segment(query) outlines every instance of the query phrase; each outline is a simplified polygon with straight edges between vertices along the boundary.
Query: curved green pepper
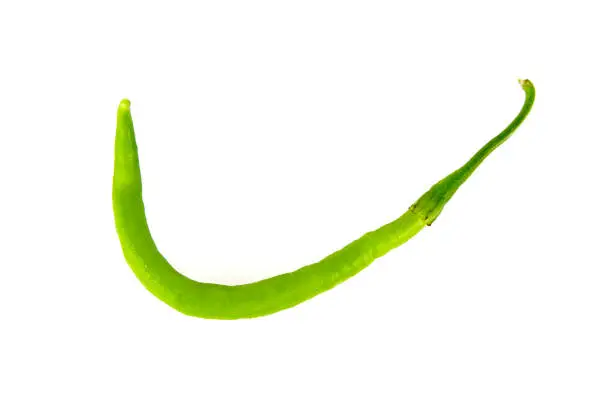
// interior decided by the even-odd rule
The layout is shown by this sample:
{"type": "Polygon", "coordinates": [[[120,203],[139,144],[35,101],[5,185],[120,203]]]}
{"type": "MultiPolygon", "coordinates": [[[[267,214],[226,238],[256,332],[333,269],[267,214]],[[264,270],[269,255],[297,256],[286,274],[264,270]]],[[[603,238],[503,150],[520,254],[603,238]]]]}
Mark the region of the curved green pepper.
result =
{"type": "Polygon", "coordinates": [[[258,317],[292,307],[330,289],[361,271],[379,257],[404,243],[427,225],[431,225],[461,184],[469,177],[485,158],[514,132],[527,116],[535,100],[535,90],[530,80],[519,80],[525,94],[524,104],[518,115],[501,133],[486,144],[463,166],[433,186],[396,220],[366,234],[316,263],[305,266],[295,271],[252,283],[235,286],[198,282],[188,278],[176,271],[166,260],[158,250],[148,228],[142,196],[142,186],[138,154],[129,101],[124,99],[118,107],[113,185],[113,204],[116,228],[126,261],[142,284],[153,294],[161,300],[182,313],[198,317],[217,319],[233,319],[258,317]]]}

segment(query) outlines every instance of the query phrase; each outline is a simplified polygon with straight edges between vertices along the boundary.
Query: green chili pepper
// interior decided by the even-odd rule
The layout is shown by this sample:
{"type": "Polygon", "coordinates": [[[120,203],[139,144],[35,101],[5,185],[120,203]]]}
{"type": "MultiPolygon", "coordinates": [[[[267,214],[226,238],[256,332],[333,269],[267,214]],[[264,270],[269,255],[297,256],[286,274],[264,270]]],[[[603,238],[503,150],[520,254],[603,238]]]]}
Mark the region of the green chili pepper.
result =
{"type": "Polygon", "coordinates": [[[113,185],[113,204],[116,227],[126,261],[142,284],[153,294],[161,300],[182,313],[192,316],[216,319],[228,319],[251,318],[271,314],[294,306],[330,289],[361,271],[379,257],[404,243],[427,225],[431,225],[461,184],[469,177],[485,158],[514,132],[527,116],[535,100],[535,90],[530,80],[519,80],[525,94],[524,104],[518,115],[501,133],[486,144],[463,166],[433,186],[396,220],[368,233],[318,262],[303,267],[295,271],[252,283],[232,286],[194,281],[180,274],[166,260],[158,250],[148,228],[142,196],[142,188],[138,154],[129,101],[124,99],[118,107],[113,185]]]}

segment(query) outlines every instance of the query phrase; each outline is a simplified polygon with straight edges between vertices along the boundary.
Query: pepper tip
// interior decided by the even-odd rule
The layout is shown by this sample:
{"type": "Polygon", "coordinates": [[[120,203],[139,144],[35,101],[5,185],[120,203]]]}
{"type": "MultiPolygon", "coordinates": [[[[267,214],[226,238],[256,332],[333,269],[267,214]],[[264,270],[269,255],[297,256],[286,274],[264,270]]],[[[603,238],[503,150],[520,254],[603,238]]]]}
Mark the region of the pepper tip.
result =
{"type": "Polygon", "coordinates": [[[127,99],[123,99],[120,103],[119,108],[121,109],[130,110],[131,102],[127,99]]]}

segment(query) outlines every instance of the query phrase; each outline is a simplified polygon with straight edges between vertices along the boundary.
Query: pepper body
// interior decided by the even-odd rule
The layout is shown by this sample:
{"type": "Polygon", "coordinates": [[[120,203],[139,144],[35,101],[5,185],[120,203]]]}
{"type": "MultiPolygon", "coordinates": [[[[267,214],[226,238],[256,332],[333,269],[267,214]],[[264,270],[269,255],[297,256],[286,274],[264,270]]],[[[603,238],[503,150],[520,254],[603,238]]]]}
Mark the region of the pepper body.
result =
{"type": "Polygon", "coordinates": [[[147,224],[142,194],[142,186],[138,154],[129,101],[123,100],[118,107],[113,186],[113,205],[116,228],[126,261],[142,284],[155,296],[178,311],[191,316],[216,319],[228,319],[251,318],[271,314],[294,306],[330,289],[361,271],[376,259],[404,243],[436,219],[444,206],[460,186],[492,151],[507,139],[526,117],[534,103],[535,91],[530,81],[520,81],[526,96],[524,107],[512,123],[478,152],[463,166],[436,184],[396,220],[366,234],[316,263],[308,265],[294,271],[252,283],[232,286],[194,281],[176,271],[157,249],[147,224]]]}
{"type": "Polygon", "coordinates": [[[116,227],[126,260],[142,284],[158,298],[184,314],[200,317],[218,319],[231,319],[255,317],[269,314],[292,307],[329,289],[353,276],[390,250],[404,243],[421,230],[426,224],[422,218],[410,210],[394,221],[368,233],[318,262],[301,268],[295,271],[252,283],[232,286],[197,282],[177,272],[167,261],[157,249],[147,224],[142,196],[142,187],[133,127],[128,102],[123,101],[118,113],[118,121],[113,199],[116,227]]]}

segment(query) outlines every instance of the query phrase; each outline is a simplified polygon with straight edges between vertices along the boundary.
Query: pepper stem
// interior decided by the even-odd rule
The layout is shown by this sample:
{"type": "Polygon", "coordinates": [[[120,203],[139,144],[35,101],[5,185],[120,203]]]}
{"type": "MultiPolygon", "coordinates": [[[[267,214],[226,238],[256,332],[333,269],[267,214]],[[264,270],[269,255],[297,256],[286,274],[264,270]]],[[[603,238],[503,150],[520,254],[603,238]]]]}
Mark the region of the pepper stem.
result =
{"type": "Polygon", "coordinates": [[[521,125],[529,113],[533,105],[535,98],[535,88],[530,80],[518,80],[525,93],[525,101],[519,113],[511,123],[498,135],[492,139],[486,144],[467,162],[461,167],[434,185],[411,206],[410,210],[423,218],[427,223],[427,225],[431,225],[439,215],[445,205],[451,198],[458,189],[470,176],[489,154],[509,138],[512,133],[521,125]]]}

